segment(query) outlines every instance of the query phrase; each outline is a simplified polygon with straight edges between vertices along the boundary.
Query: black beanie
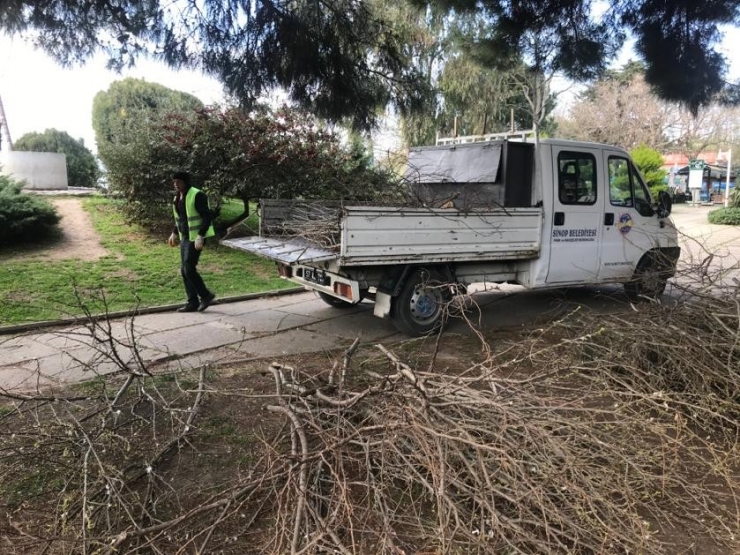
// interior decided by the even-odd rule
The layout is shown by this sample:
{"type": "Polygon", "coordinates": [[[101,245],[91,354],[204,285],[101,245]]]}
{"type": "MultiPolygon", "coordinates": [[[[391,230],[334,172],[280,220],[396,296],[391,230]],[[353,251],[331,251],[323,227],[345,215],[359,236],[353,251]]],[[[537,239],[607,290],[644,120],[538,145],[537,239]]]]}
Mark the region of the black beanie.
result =
{"type": "Polygon", "coordinates": [[[175,171],[172,175],[172,180],[178,179],[183,181],[186,185],[190,185],[190,174],[186,171],[175,171]]]}

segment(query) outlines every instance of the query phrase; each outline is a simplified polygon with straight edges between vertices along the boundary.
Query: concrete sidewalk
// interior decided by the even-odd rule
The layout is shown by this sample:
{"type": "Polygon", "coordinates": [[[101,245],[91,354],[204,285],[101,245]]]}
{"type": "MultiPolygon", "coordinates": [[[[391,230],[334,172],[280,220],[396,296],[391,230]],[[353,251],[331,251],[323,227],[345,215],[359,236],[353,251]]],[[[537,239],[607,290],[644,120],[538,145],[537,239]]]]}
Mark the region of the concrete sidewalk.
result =
{"type": "MultiPolygon", "coordinates": [[[[267,359],[347,347],[358,335],[363,342],[391,342],[402,339],[391,321],[373,317],[371,302],[365,302],[353,307],[338,309],[328,306],[312,292],[299,293],[214,305],[202,313],[161,312],[99,323],[97,328],[76,325],[0,338],[0,388],[15,391],[28,391],[87,380],[97,375],[116,372],[127,366],[135,369],[140,362],[163,369],[190,368],[204,364],[249,359],[267,359]],[[136,343],[140,361],[131,346],[136,343]]],[[[486,329],[539,324],[540,320],[553,318],[577,306],[602,312],[625,310],[625,300],[621,286],[584,287],[566,290],[528,291],[516,286],[502,286],[474,294],[471,300],[482,309],[471,314],[486,329]]],[[[707,247],[722,255],[711,263],[729,265],[740,260],[740,228],[710,225],[705,218],[709,208],[678,205],[674,211],[676,227],[685,235],[682,241],[682,261],[693,260],[707,254],[707,247]]],[[[445,333],[470,333],[463,322],[453,320],[445,333]]]]}
{"type": "MultiPolygon", "coordinates": [[[[373,316],[371,301],[352,307],[339,309],[328,306],[312,292],[299,292],[294,294],[213,305],[204,313],[156,313],[116,319],[93,326],[78,325],[8,337],[0,337],[0,389],[19,392],[41,389],[88,380],[96,376],[118,372],[125,367],[137,370],[141,363],[161,371],[191,368],[208,363],[224,363],[257,359],[277,359],[289,356],[347,348],[358,336],[363,343],[390,343],[409,338],[398,333],[390,320],[373,316]],[[131,347],[136,343],[138,356],[131,347]]],[[[572,288],[568,290],[529,291],[519,286],[502,285],[474,293],[468,300],[468,317],[487,330],[535,325],[558,316],[578,306],[603,313],[624,310],[624,296],[620,286],[572,288]]],[[[467,324],[459,319],[451,319],[444,333],[471,333],[467,324]]]]}
{"type": "Polygon", "coordinates": [[[341,310],[330,307],[309,291],[295,294],[224,304],[214,304],[204,313],[156,313],[92,324],[71,326],[35,333],[28,333],[12,337],[0,337],[0,388],[8,390],[30,390],[86,380],[96,375],[119,371],[125,365],[135,369],[140,365],[132,346],[137,345],[138,357],[148,365],[190,367],[217,360],[275,357],[340,348],[354,340],[359,330],[363,340],[372,341],[396,336],[395,328],[387,321],[372,316],[372,304],[367,303],[341,310]]]}

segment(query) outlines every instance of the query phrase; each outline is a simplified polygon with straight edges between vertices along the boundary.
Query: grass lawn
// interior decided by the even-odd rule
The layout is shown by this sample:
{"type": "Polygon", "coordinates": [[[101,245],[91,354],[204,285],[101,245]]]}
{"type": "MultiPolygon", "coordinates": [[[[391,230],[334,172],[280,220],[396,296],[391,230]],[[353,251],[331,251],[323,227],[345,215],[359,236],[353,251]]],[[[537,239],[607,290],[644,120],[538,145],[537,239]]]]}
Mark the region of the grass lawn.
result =
{"type": "MultiPolygon", "coordinates": [[[[110,254],[93,263],[73,260],[52,261],[39,259],[25,260],[21,257],[13,257],[0,263],[0,326],[82,315],[85,310],[95,313],[135,308],[185,302],[184,290],[179,271],[179,249],[167,247],[166,236],[153,236],[137,226],[128,225],[115,207],[116,201],[101,197],[83,199],[83,205],[90,215],[103,245],[110,254]]],[[[212,239],[200,260],[199,269],[209,287],[221,297],[286,288],[292,285],[279,278],[272,262],[216,244],[212,239]]],[[[237,208],[229,206],[225,212],[227,216],[237,208]]],[[[0,251],[0,259],[5,258],[0,251]]]]}

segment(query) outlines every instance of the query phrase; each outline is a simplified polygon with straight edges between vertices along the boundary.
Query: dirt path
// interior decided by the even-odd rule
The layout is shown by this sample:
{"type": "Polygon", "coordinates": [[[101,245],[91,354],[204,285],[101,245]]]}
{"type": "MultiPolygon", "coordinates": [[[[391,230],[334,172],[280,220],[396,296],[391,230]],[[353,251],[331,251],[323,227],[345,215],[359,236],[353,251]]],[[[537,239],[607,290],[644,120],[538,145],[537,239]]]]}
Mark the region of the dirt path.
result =
{"type": "Polygon", "coordinates": [[[75,198],[47,198],[55,207],[61,219],[59,227],[62,234],[59,240],[55,241],[51,244],[27,252],[21,255],[12,256],[12,258],[21,257],[25,259],[42,259],[56,261],[60,260],[73,259],[85,261],[95,261],[109,253],[100,243],[99,237],[94,229],[88,213],[83,209],[81,199],[75,198]]]}

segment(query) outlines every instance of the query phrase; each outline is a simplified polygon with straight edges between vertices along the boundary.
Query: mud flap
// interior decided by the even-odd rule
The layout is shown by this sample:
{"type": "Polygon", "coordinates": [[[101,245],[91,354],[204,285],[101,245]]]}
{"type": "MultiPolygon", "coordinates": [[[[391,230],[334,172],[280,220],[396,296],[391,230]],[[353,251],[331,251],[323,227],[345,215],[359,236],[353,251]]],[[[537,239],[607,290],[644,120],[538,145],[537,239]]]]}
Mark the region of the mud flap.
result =
{"type": "Polygon", "coordinates": [[[392,303],[392,297],[390,294],[379,292],[377,292],[375,296],[374,312],[374,316],[382,318],[387,318],[390,314],[392,303]]]}

